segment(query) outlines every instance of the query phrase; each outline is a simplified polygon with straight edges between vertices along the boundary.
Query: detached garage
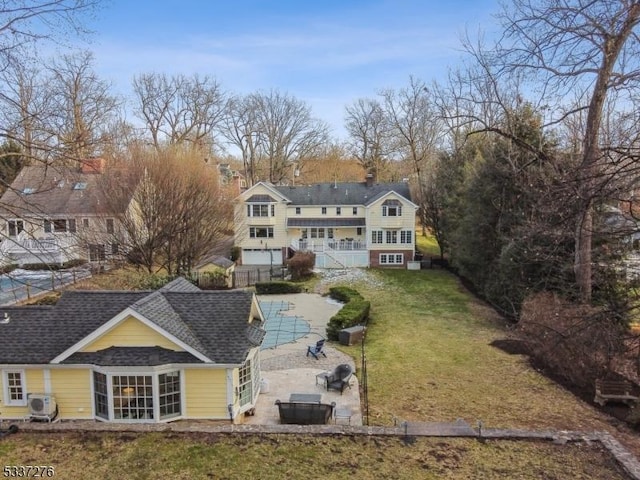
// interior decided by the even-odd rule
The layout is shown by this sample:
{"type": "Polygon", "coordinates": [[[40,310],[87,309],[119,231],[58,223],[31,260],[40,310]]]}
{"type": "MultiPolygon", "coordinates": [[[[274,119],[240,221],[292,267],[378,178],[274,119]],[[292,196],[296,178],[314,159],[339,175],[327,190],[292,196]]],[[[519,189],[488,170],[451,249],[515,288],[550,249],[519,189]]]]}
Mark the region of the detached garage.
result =
{"type": "Polygon", "coordinates": [[[282,265],[283,263],[282,249],[278,248],[279,249],[242,249],[242,265],[282,265]]]}

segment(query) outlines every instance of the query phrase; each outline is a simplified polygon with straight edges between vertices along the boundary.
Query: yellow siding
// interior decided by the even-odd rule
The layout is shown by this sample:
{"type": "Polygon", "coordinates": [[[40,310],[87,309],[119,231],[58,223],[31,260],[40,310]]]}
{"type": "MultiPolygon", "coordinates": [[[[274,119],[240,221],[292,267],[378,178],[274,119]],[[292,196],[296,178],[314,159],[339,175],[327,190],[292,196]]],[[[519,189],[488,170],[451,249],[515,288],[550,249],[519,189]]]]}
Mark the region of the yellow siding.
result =
{"type": "Polygon", "coordinates": [[[92,418],[92,407],[91,386],[92,378],[91,370],[87,369],[51,369],[51,393],[55,396],[59,411],[59,418],[63,419],[68,418],[92,418]]]}
{"type": "Polygon", "coordinates": [[[245,199],[253,195],[269,195],[276,200],[280,199],[279,195],[273,192],[263,185],[257,185],[250,190],[250,192],[245,192],[235,206],[235,244],[243,248],[263,248],[266,242],[270,248],[276,248],[288,246],[286,228],[287,208],[285,203],[278,201],[275,207],[275,217],[247,217],[245,199]],[[256,225],[272,226],[274,229],[274,238],[262,239],[250,239],[248,225],[258,226],[256,225]]]}
{"type": "Polygon", "coordinates": [[[83,352],[92,352],[97,351],[114,346],[158,346],[177,351],[183,351],[180,347],[159,333],[144,324],[134,317],[130,316],[117,325],[112,329],[82,349],[83,352]]]}
{"type": "MultiPolygon", "coordinates": [[[[8,406],[4,404],[4,387],[3,383],[4,375],[0,375],[0,418],[18,418],[26,416],[29,412],[27,406],[8,406]]],[[[44,393],[44,376],[42,370],[38,369],[24,369],[25,375],[26,393],[44,393]]]]}
{"type": "MultiPolygon", "coordinates": [[[[399,196],[392,194],[372,204],[367,211],[367,231],[377,230],[385,228],[390,228],[415,231],[415,207],[399,196]],[[388,199],[398,199],[402,204],[402,216],[398,217],[382,217],[382,203],[388,199]]],[[[382,243],[378,244],[370,245],[370,248],[377,250],[396,250],[403,248],[411,247],[411,245],[397,243],[393,244],[382,243]]],[[[387,242],[385,237],[382,242],[387,242]]],[[[398,236],[398,242],[400,241],[398,236]]]]}
{"type": "Polygon", "coordinates": [[[227,405],[227,389],[226,370],[222,369],[189,369],[184,371],[185,379],[185,389],[186,413],[189,418],[217,418],[224,419],[229,417],[227,405]]]}

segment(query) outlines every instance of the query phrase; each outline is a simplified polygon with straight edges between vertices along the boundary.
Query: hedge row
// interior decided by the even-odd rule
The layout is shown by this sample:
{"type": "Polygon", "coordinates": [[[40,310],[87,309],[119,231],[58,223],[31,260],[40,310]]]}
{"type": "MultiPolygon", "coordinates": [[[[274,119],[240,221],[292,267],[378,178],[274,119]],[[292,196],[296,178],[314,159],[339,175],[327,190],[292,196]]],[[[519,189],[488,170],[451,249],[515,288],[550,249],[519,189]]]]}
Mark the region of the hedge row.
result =
{"type": "Polygon", "coordinates": [[[298,293],[302,293],[302,287],[298,285],[288,282],[262,282],[255,284],[256,292],[258,294],[279,294],[298,293]]]}
{"type": "Polygon", "coordinates": [[[365,300],[357,291],[348,287],[332,287],[330,290],[330,297],[345,304],[340,311],[339,311],[331,318],[327,327],[327,337],[331,340],[338,340],[340,330],[361,324],[365,324],[368,318],[370,311],[370,302],[365,300]]]}

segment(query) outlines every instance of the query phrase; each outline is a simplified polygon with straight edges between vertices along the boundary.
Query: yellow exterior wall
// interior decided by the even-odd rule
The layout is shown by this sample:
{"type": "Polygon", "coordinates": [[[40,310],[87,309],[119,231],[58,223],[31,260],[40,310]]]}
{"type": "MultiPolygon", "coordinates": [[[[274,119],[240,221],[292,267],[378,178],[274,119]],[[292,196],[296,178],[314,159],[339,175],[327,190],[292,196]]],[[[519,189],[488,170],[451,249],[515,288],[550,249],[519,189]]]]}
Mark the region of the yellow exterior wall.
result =
{"type": "Polygon", "coordinates": [[[92,374],[90,369],[51,369],[51,393],[55,396],[59,411],[59,418],[93,418],[92,413],[92,403],[91,390],[92,374]]]}
{"type": "Polygon", "coordinates": [[[112,329],[82,349],[83,352],[94,352],[114,346],[158,346],[176,351],[184,350],[159,333],[149,327],[134,317],[130,316],[117,325],[112,329]]]}
{"type": "MultiPolygon", "coordinates": [[[[42,370],[29,368],[25,369],[17,368],[14,370],[23,370],[25,373],[26,393],[44,393],[44,375],[42,370]]],[[[29,411],[27,406],[9,406],[4,404],[4,384],[3,386],[4,375],[0,374],[0,418],[20,418],[28,415],[29,411]]]]}
{"type": "Polygon", "coordinates": [[[226,370],[222,369],[187,369],[184,371],[185,379],[185,387],[186,415],[190,418],[213,418],[222,419],[229,418],[227,403],[227,387],[226,370]]]}
{"type": "MultiPolygon", "coordinates": [[[[391,228],[405,230],[410,230],[415,233],[415,221],[416,210],[414,206],[406,201],[403,197],[393,193],[370,205],[367,211],[367,219],[366,223],[368,232],[385,228],[391,228]],[[399,200],[402,205],[402,215],[399,217],[382,217],[382,204],[389,199],[399,200]]],[[[370,244],[369,247],[376,250],[396,250],[404,248],[411,248],[413,244],[402,244],[398,243],[394,244],[381,243],[383,244],[370,244]]],[[[370,237],[366,240],[370,243],[370,237]]],[[[383,237],[383,242],[387,239],[383,237]]]]}
{"type": "Polygon", "coordinates": [[[280,194],[272,191],[264,185],[257,185],[248,191],[243,193],[235,207],[235,244],[244,248],[264,248],[264,243],[268,244],[269,248],[276,248],[283,247],[288,245],[286,229],[286,220],[287,210],[286,203],[279,201],[280,194]],[[275,217],[247,217],[247,205],[244,200],[253,195],[268,195],[280,202],[275,205],[275,217]],[[274,228],[274,238],[249,238],[249,226],[270,226],[274,228]]]}

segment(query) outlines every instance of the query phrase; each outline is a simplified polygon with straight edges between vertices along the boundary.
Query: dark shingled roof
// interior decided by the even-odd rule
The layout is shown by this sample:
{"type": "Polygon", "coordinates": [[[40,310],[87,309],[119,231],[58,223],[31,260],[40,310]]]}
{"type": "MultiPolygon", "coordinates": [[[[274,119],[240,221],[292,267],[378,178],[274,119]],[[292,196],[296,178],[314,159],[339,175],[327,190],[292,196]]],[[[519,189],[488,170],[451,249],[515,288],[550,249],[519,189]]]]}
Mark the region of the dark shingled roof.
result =
{"type": "Polygon", "coordinates": [[[201,363],[203,362],[188,352],[170,350],[158,346],[154,347],[112,347],[96,352],[76,352],[61,363],[68,364],[90,364],[102,366],[154,366],[172,363],[201,363]]]}
{"type": "Polygon", "coordinates": [[[276,201],[274,198],[268,195],[260,194],[255,194],[250,197],[247,200],[248,203],[271,203],[276,201]]]}
{"type": "Polygon", "coordinates": [[[409,185],[405,183],[383,183],[367,186],[365,182],[351,182],[349,183],[328,183],[303,186],[274,186],[273,188],[292,201],[290,205],[367,205],[391,191],[395,192],[405,198],[411,200],[409,185]]]}
{"type": "MultiPolygon", "coordinates": [[[[146,291],[134,292],[112,291],[65,291],[55,306],[0,307],[0,319],[6,312],[10,319],[9,323],[0,325],[0,364],[41,364],[49,362],[125,310],[130,307],[201,354],[217,363],[241,364],[245,361],[248,351],[261,344],[265,331],[249,319],[254,293],[247,291],[201,291],[190,287],[180,279],[155,292],[146,291]]],[[[98,358],[103,361],[107,352],[98,352],[93,356],[73,354],[72,363],[77,363],[80,358],[98,358]]],[[[133,351],[120,353],[120,358],[138,358],[142,351],[133,351]]]]}
{"type": "Polygon", "coordinates": [[[82,173],[76,168],[37,165],[24,167],[0,199],[0,213],[14,217],[26,215],[67,215],[100,214],[109,213],[110,205],[100,184],[102,174],[94,173],[82,173]],[[79,189],[73,188],[79,183],[85,184],[85,188],[79,189]],[[25,189],[33,189],[33,193],[25,194],[25,189]]]}
{"type": "Polygon", "coordinates": [[[287,227],[358,227],[365,226],[365,218],[287,218],[287,227]]]}

